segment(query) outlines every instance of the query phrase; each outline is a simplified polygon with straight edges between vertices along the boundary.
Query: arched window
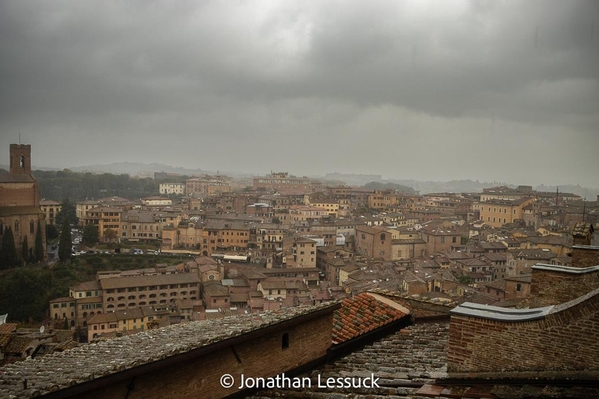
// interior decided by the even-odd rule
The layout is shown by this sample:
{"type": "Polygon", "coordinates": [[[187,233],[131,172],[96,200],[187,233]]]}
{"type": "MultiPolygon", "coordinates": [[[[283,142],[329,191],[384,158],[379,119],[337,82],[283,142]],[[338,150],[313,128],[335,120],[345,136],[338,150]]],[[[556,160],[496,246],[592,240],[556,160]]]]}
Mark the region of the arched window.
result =
{"type": "Polygon", "coordinates": [[[35,225],[34,227],[34,222],[32,219],[30,222],[30,233],[32,234],[34,233],[35,225]]]}
{"type": "Polygon", "coordinates": [[[19,222],[17,219],[14,223],[14,227],[15,233],[18,233],[19,231],[19,222]]]}

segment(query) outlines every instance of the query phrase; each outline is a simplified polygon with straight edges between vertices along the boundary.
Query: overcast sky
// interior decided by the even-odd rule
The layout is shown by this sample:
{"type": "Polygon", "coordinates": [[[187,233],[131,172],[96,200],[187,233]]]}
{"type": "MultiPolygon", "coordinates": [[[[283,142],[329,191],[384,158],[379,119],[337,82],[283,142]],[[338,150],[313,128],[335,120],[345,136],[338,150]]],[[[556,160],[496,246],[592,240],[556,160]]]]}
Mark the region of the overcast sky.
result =
{"type": "Polygon", "coordinates": [[[129,161],[225,171],[232,170],[251,172],[287,171],[297,175],[322,175],[328,172],[380,174],[384,177],[426,180],[474,179],[522,184],[578,184],[599,188],[599,1],[375,1],[148,1],[0,1],[0,163],[8,164],[8,144],[21,141],[33,145],[33,166],[66,167],[129,161]]]}

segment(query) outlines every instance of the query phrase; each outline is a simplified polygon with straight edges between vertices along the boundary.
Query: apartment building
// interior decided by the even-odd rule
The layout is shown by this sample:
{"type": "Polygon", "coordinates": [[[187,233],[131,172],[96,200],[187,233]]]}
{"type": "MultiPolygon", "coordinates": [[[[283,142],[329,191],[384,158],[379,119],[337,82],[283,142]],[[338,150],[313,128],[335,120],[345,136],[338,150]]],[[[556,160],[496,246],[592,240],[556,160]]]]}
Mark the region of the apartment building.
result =
{"type": "Polygon", "coordinates": [[[226,193],[231,191],[231,185],[226,181],[224,177],[220,176],[207,176],[203,178],[194,178],[186,180],[185,185],[185,193],[188,195],[200,194],[211,195],[222,193],[226,193]]]}
{"type": "Polygon", "coordinates": [[[159,184],[159,190],[160,194],[167,195],[184,195],[185,193],[185,183],[163,183],[159,184]]]}
{"type": "Polygon", "coordinates": [[[200,279],[197,274],[187,273],[180,273],[178,274],[151,275],[128,277],[130,276],[105,278],[100,280],[103,296],[103,308],[105,312],[149,305],[166,305],[177,299],[185,299],[196,300],[199,298],[200,286],[200,279]]]}
{"type": "Polygon", "coordinates": [[[166,197],[158,196],[151,196],[141,199],[141,200],[144,206],[172,206],[173,202],[172,203],[172,199],[166,197]]]}
{"type": "Polygon", "coordinates": [[[292,237],[283,238],[283,256],[284,260],[283,263],[290,267],[316,267],[316,255],[317,241],[313,239],[299,236],[292,237]]]}
{"type": "Polygon", "coordinates": [[[156,212],[136,210],[130,210],[122,213],[121,216],[121,221],[120,238],[135,242],[144,241],[153,241],[161,239],[161,235],[162,227],[164,224],[162,215],[156,213],[156,212]]]}
{"type": "Polygon", "coordinates": [[[76,210],[76,215],[78,219],[82,222],[83,217],[86,215],[87,211],[93,208],[99,207],[103,205],[100,201],[90,200],[86,200],[84,201],[80,201],[75,204],[76,210]]]}
{"type": "Polygon", "coordinates": [[[399,200],[400,195],[394,192],[386,191],[378,191],[378,190],[368,196],[368,207],[373,209],[380,210],[386,210],[397,207],[400,201],[399,200]]]}
{"type": "Polygon", "coordinates": [[[524,208],[529,205],[535,202],[535,199],[531,197],[527,197],[513,200],[492,200],[484,202],[480,202],[478,205],[480,212],[480,217],[483,222],[492,227],[497,228],[509,223],[514,223],[515,221],[524,219],[524,208]]]}
{"type": "Polygon", "coordinates": [[[40,202],[40,209],[44,212],[47,224],[56,224],[56,215],[60,212],[61,208],[61,203],[56,201],[42,199],[40,202]]]}
{"type": "Polygon", "coordinates": [[[115,237],[118,237],[119,230],[121,232],[121,215],[123,211],[118,208],[102,206],[103,207],[93,207],[86,212],[80,220],[83,227],[92,224],[96,225],[101,239],[107,239],[111,236],[106,232],[109,230],[114,231],[115,237]]]}
{"type": "Polygon", "coordinates": [[[203,255],[207,256],[219,251],[235,251],[247,249],[250,238],[250,233],[251,225],[245,222],[213,219],[210,219],[202,223],[190,221],[181,223],[177,226],[172,226],[164,227],[162,231],[162,245],[165,249],[188,248],[193,248],[201,251],[203,255]]]}
{"type": "Polygon", "coordinates": [[[459,246],[461,243],[461,233],[452,227],[434,226],[429,226],[421,229],[421,237],[426,243],[427,254],[430,255],[440,252],[448,252],[452,250],[452,247],[459,246]]]}
{"type": "Polygon", "coordinates": [[[282,190],[286,191],[291,190],[296,190],[306,192],[311,191],[312,187],[311,181],[306,177],[299,178],[290,176],[288,172],[279,172],[263,177],[257,177],[253,179],[253,190],[275,190],[277,191],[282,190]]]}

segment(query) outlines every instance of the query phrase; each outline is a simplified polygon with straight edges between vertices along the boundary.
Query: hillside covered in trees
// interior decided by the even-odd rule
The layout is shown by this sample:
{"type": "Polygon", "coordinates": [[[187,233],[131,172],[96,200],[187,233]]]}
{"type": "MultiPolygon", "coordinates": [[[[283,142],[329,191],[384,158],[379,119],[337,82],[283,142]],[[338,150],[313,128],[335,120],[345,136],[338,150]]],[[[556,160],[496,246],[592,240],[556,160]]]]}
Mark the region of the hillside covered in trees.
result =
{"type": "MultiPolygon", "coordinates": [[[[164,182],[164,180],[149,178],[133,178],[126,174],[117,175],[108,173],[97,174],[73,172],[69,170],[55,171],[46,171],[36,170],[32,172],[39,185],[41,198],[51,199],[59,201],[65,198],[69,198],[74,202],[89,199],[95,199],[112,196],[118,196],[130,199],[136,199],[159,194],[159,184],[164,182]]],[[[169,181],[184,181],[189,177],[183,176],[169,178],[169,181]]]]}

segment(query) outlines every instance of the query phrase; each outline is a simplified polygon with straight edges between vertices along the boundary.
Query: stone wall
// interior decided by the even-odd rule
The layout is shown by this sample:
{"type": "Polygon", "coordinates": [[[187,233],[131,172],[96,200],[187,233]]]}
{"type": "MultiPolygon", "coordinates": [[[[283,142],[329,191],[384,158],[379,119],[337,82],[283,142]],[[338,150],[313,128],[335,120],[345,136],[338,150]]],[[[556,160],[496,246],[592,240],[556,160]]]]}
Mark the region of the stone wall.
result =
{"type": "Polygon", "coordinates": [[[499,372],[522,371],[566,371],[599,370],[599,342],[596,337],[599,326],[599,288],[566,304],[533,310],[514,311],[509,309],[476,305],[480,309],[490,309],[469,312],[457,307],[451,318],[449,347],[448,352],[448,372],[499,372]],[[530,312],[535,317],[524,317],[525,312],[530,312]]]}

